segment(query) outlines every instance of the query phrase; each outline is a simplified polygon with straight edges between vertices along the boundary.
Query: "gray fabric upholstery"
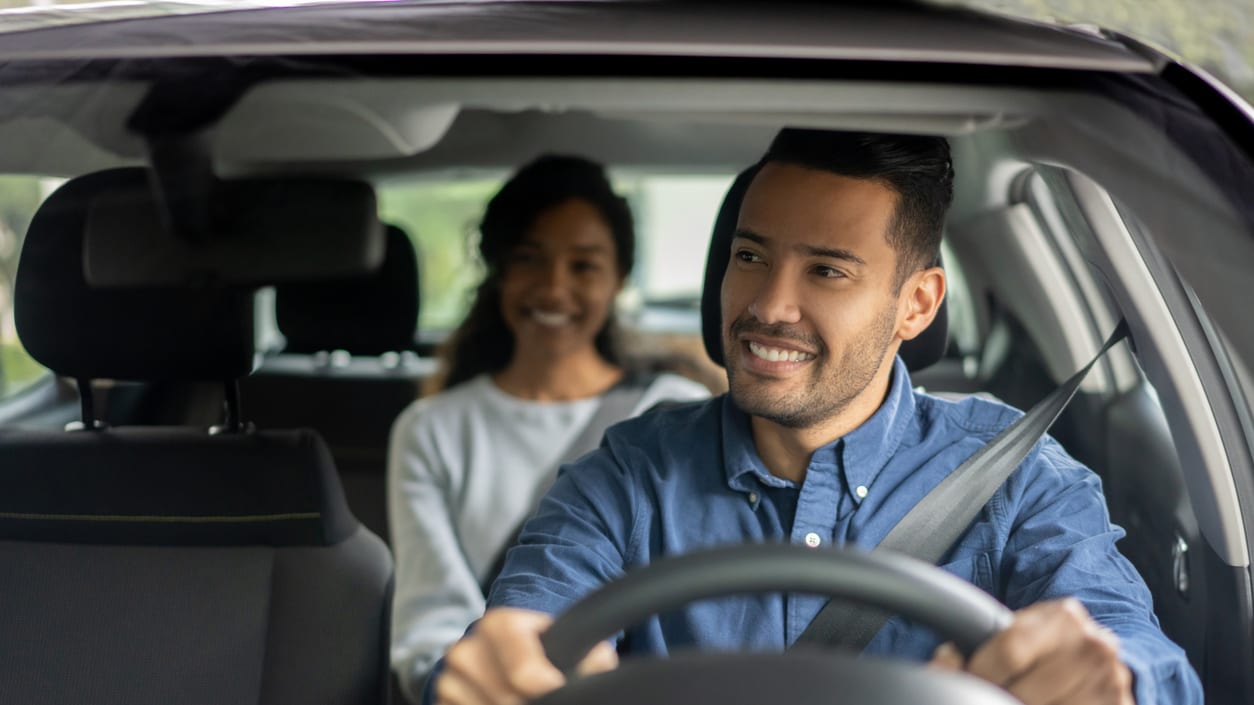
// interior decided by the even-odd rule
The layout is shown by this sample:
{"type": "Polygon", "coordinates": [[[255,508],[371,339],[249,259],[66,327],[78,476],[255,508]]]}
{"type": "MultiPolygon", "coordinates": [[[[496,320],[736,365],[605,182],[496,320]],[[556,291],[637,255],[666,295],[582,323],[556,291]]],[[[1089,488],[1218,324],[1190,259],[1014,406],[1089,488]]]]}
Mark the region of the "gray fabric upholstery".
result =
{"type": "MultiPolygon", "coordinates": [[[[124,705],[360,705],[386,702],[392,563],[383,541],[361,527],[348,510],[333,462],[321,438],[313,431],[210,433],[202,427],[105,429],[73,432],[0,430],[0,656],[0,703],[124,705]]],[[[24,341],[32,335],[31,354],[63,375],[146,380],[231,379],[249,371],[252,357],[251,307],[247,298],[225,290],[105,290],[86,287],[82,274],[82,221],[93,195],[115,184],[142,182],[144,171],[122,169],[68,181],[37,214],[21,263],[16,304],[24,341]]]]}
{"type": "Polygon", "coordinates": [[[0,661],[0,701],[30,705],[77,703],[139,705],[256,703],[261,681],[267,637],[274,549],[134,547],[35,544],[0,541],[0,630],[7,645],[0,661]]]}
{"type": "Polygon", "coordinates": [[[212,435],[198,428],[122,428],[83,433],[0,430],[0,539],[130,545],[330,545],[340,542],[355,530],[358,523],[347,508],[334,465],[321,438],[311,430],[212,435]]]}
{"type": "Polygon", "coordinates": [[[35,544],[0,540],[0,630],[7,645],[0,660],[0,702],[30,705],[88,703],[95,705],[226,705],[349,704],[383,702],[387,632],[379,627],[391,577],[385,546],[370,533],[360,529],[339,546],[290,548],[140,547],[35,544]]]}

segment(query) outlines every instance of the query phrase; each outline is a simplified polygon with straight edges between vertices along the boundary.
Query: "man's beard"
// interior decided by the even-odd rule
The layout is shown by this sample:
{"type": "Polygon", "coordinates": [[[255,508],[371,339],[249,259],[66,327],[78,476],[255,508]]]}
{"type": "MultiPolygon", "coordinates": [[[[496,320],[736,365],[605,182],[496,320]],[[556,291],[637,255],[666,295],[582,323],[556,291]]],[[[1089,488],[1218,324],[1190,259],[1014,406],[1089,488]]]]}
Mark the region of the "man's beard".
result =
{"type": "Polygon", "coordinates": [[[759,417],[788,428],[810,428],[840,414],[870,385],[892,342],[895,328],[895,306],[888,306],[864,330],[847,338],[851,343],[836,361],[826,359],[827,348],[820,339],[787,325],[768,325],[759,323],[748,315],[740,317],[730,326],[730,334],[723,343],[729,352],[736,345],[736,357],[753,354],[746,351],[738,339],[741,334],[752,333],[783,340],[790,340],[818,353],[807,374],[809,382],[801,385],[798,391],[783,394],[769,390],[771,382],[754,378],[751,373],[740,374],[737,363],[730,360],[727,369],[730,393],[734,403],[747,414],[759,417]]]}

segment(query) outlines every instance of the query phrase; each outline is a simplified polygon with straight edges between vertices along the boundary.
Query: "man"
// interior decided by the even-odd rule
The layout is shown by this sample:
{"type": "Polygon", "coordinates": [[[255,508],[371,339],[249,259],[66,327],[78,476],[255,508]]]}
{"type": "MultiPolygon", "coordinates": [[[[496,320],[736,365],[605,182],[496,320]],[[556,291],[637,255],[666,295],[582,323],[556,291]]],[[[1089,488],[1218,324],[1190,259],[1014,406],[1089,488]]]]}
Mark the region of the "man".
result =
{"type": "MultiPolygon", "coordinates": [[[[518,703],[561,685],[563,677],[547,662],[538,639],[551,617],[594,588],[655,558],[720,544],[769,541],[874,547],[934,485],[1018,416],[1006,406],[974,398],[954,403],[914,392],[896,350],[930,325],[945,294],[945,273],[934,265],[954,179],[944,139],[786,130],[777,135],[745,195],[722,289],[723,342],[730,394],[710,402],[656,413],[611,428],[600,450],[566,469],[512,551],[482,621],[449,652],[433,691],[441,704],[518,703]]],[[[1048,438],[1038,444],[982,511],[942,565],[1017,610],[1013,624],[964,662],[954,649],[898,619],[890,620],[865,650],[964,669],[1005,688],[1028,705],[1051,703],[1201,703],[1201,688],[1183,653],[1159,631],[1145,584],[1114,547],[1123,532],[1110,525],[1097,478],[1048,438]]],[[[689,645],[783,649],[794,641],[824,605],[823,597],[759,594],[698,604],[665,621],[656,617],[626,634],[623,648],[654,653],[689,645]]],[[[604,643],[581,666],[587,672],[615,667],[617,653],[604,643]]]]}

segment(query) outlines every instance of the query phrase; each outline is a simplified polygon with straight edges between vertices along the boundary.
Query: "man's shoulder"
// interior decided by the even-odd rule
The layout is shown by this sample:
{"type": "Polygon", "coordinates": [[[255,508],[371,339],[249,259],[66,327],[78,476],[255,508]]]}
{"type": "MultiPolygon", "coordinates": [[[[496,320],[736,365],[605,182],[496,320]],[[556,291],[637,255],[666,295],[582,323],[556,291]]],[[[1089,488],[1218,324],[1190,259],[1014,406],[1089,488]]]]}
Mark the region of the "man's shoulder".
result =
{"type": "Polygon", "coordinates": [[[662,446],[672,442],[677,438],[695,439],[694,434],[718,434],[723,396],[686,400],[671,398],[659,400],[641,414],[611,426],[606,435],[607,442],[611,444],[625,442],[637,447],[662,446]]]}
{"type": "Polygon", "coordinates": [[[1023,411],[1004,402],[991,394],[983,393],[965,394],[929,393],[916,390],[914,392],[917,413],[922,424],[926,427],[945,425],[968,434],[988,441],[1025,414],[1023,411]]]}
{"type": "MultiPolygon", "coordinates": [[[[955,437],[960,434],[966,438],[977,439],[985,445],[1013,423],[1025,415],[1024,411],[1008,404],[991,395],[983,393],[962,395],[932,394],[915,391],[916,408],[926,436],[930,432],[937,436],[955,437]]],[[[1050,435],[1045,434],[1037,441],[1020,466],[1033,468],[1034,472],[1045,471],[1069,482],[1081,479],[1092,471],[1075,459],[1050,435]]]]}

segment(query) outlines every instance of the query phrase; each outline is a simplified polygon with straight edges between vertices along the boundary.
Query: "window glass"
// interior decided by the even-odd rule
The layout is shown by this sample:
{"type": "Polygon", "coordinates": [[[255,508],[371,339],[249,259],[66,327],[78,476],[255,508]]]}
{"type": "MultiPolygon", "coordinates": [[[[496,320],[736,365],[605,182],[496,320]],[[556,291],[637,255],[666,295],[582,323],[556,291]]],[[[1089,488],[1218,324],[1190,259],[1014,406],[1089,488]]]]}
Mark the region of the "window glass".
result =
{"type": "Polygon", "coordinates": [[[0,176],[0,398],[8,398],[23,391],[50,373],[28,355],[18,338],[14,319],[13,288],[21,246],[33,214],[43,200],[61,181],[28,176],[0,176]]]}
{"type": "MultiPolygon", "coordinates": [[[[466,173],[445,178],[390,182],[377,188],[382,220],[403,227],[417,246],[421,265],[421,305],[419,327],[425,332],[449,331],[458,325],[469,308],[474,288],[484,275],[476,257],[477,228],[486,204],[509,174],[466,173]]],[[[696,310],[699,301],[707,248],[717,210],[732,179],[732,174],[663,174],[614,171],[612,175],[615,189],[629,200],[636,223],[637,263],[623,302],[627,310],[658,305],[696,310]]],[[[684,326],[696,331],[699,320],[693,315],[684,326]]]]}

